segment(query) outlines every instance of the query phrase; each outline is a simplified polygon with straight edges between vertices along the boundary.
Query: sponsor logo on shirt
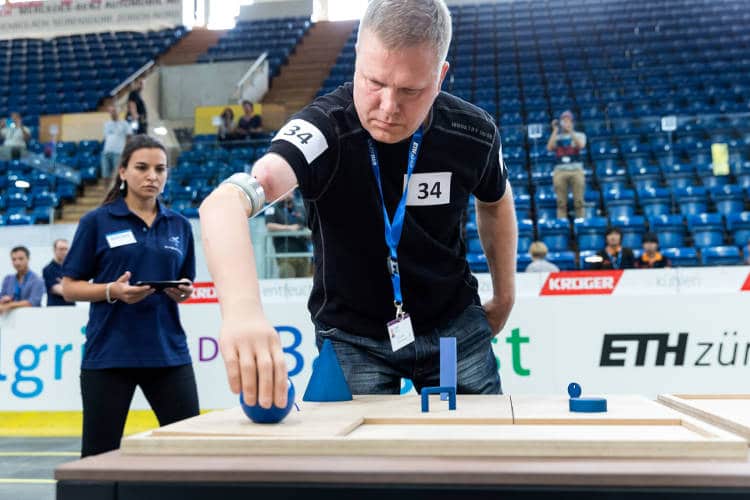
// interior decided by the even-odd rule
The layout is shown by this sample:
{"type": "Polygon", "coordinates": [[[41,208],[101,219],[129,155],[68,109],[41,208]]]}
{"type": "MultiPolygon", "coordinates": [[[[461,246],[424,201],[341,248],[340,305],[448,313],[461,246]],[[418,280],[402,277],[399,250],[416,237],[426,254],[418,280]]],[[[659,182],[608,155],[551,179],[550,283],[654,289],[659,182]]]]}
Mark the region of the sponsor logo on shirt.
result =
{"type": "Polygon", "coordinates": [[[541,296],[564,295],[608,295],[612,294],[620,280],[623,273],[622,269],[612,271],[567,272],[550,273],[540,293],[541,296]]]}

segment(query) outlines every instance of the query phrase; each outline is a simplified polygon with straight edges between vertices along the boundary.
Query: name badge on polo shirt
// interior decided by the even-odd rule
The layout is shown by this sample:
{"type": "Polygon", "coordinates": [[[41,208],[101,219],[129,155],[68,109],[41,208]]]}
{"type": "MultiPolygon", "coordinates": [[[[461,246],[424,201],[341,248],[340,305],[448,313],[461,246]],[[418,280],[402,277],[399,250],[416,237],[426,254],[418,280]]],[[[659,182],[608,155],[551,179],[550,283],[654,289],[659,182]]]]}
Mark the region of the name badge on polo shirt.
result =
{"type": "MultiPolygon", "coordinates": [[[[446,205],[450,203],[451,184],[452,172],[434,172],[432,173],[414,173],[409,181],[408,190],[407,206],[429,206],[446,205]]],[[[404,186],[406,183],[406,176],[404,176],[404,186]]]]}
{"type": "Polygon", "coordinates": [[[137,243],[137,242],[131,229],[110,233],[105,235],[107,241],[110,248],[114,248],[118,247],[137,243]]]}
{"type": "Polygon", "coordinates": [[[404,347],[414,342],[415,338],[411,320],[408,314],[387,324],[389,336],[392,346],[392,350],[395,352],[404,347]]]}

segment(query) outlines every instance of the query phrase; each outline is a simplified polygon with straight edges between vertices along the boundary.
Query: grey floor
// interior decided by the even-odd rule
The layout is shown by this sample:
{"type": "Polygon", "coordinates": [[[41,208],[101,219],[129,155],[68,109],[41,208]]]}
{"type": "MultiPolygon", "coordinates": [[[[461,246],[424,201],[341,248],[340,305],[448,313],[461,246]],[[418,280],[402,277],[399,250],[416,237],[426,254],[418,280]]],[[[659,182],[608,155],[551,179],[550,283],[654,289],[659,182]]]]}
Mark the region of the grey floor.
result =
{"type": "Polygon", "coordinates": [[[0,437],[0,500],[55,500],[55,485],[52,481],[54,469],[60,464],[75,460],[80,450],[80,438],[38,438],[0,437]],[[66,456],[35,456],[34,453],[75,453],[76,455],[66,456]],[[44,481],[39,483],[24,483],[23,480],[44,481]]]}

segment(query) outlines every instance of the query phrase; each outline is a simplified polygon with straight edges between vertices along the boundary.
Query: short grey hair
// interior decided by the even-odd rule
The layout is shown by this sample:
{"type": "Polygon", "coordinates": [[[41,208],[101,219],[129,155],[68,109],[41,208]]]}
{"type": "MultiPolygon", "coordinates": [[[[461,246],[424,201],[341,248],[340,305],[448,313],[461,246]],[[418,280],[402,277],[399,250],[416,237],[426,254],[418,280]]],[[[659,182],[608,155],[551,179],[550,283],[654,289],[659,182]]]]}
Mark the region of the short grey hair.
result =
{"type": "Polygon", "coordinates": [[[390,50],[398,49],[426,44],[435,48],[440,63],[446,60],[452,36],[452,25],[450,11],[443,0],[371,0],[361,21],[359,29],[359,36],[366,30],[370,31],[376,35],[386,48],[390,50]]]}

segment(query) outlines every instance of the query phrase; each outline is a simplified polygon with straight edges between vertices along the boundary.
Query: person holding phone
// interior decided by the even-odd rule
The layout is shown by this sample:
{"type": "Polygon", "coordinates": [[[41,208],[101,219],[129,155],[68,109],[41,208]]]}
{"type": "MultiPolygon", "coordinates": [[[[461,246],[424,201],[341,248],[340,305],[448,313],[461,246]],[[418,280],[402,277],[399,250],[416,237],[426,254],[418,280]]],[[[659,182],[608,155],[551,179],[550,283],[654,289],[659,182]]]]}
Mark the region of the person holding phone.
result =
{"type": "Polygon", "coordinates": [[[187,219],[165,207],[158,198],[167,180],[167,155],[164,145],[143,134],[130,139],[124,148],[114,183],[101,206],[85,215],[80,222],[63,267],[63,295],[67,301],[91,301],[81,373],[81,389],[83,404],[82,456],[94,455],[118,448],[135,388],[139,385],[162,426],[199,414],[199,408],[196,384],[185,334],[180,322],[177,304],[190,298],[195,272],[194,243],[191,226],[187,219]],[[148,285],[132,286],[130,280],[147,282],[180,280],[186,283],[160,291],[148,285]]]}
{"type": "Polygon", "coordinates": [[[586,135],[575,130],[573,112],[565,111],[560,116],[560,120],[552,120],[552,133],[548,141],[547,150],[554,153],[558,161],[553,172],[553,182],[557,204],[557,218],[568,218],[568,193],[569,187],[573,194],[575,217],[580,218],[585,215],[585,176],[582,151],[586,146],[586,135]]]}

